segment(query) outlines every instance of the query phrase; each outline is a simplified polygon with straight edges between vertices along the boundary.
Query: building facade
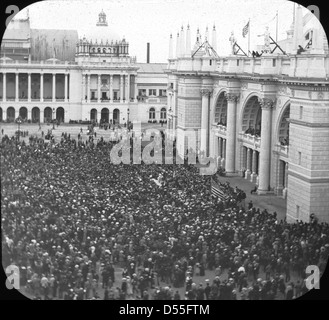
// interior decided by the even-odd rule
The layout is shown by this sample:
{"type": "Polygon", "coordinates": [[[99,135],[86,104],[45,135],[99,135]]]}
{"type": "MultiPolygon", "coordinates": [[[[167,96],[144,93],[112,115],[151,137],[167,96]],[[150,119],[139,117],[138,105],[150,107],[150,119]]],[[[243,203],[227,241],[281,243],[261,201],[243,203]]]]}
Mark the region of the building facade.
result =
{"type": "Polygon", "coordinates": [[[25,120],[33,122],[48,122],[56,118],[59,122],[81,121],[90,121],[122,124],[128,121],[153,122],[166,121],[166,113],[167,103],[166,99],[167,79],[165,72],[166,64],[144,64],[136,62],[136,58],[129,55],[129,44],[124,38],[120,39],[108,26],[106,15],[102,10],[94,29],[79,39],[77,31],[73,30],[64,30],[30,29],[30,23],[29,18],[11,21],[4,35],[1,45],[2,56],[0,60],[0,121],[13,121],[19,116],[25,120]]]}
{"type": "Polygon", "coordinates": [[[192,49],[189,25],[185,35],[183,27],[176,41],[176,55],[173,51],[173,39],[170,35],[168,66],[166,72],[168,76],[168,117],[167,128],[170,138],[176,140],[177,150],[182,157],[195,145],[196,152],[215,158],[218,165],[223,167],[228,175],[239,175],[258,185],[258,195],[271,193],[287,198],[287,222],[298,220],[309,221],[310,214],[314,213],[320,221],[329,221],[329,65],[328,44],[322,27],[316,18],[307,20],[306,25],[299,5],[297,9],[292,30],[288,30],[288,37],[284,42],[284,53],[270,52],[262,54],[261,57],[251,57],[234,54],[226,57],[219,57],[216,52],[216,28],[212,30],[212,43],[207,32],[203,41],[198,30],[193,48],[192,49]],[[312,30],[312,42],[307,38],[312,30]],[[303,52],[298,51],[300,45],[304,48],[303,52]]]}

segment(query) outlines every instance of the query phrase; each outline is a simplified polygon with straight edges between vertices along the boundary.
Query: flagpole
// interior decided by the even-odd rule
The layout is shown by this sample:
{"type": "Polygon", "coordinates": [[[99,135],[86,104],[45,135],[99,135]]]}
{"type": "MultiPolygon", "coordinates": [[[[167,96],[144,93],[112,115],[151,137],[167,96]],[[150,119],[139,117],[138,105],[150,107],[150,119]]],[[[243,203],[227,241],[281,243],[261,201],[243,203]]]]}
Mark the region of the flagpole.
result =
{"type": "Polygon", "coordinates": [[[278,42],[278,23],[279,17],[278,10],[276,10],[276,32],[275,41],[278,42]]]}
{"type": "Polygon", "coordinates": [[[249,23],[248,21],[249,25],[249,27],[248,30],[249,28],[248,33],[248,57],[250,53],[250,17],[249,19],[249,23]]]}

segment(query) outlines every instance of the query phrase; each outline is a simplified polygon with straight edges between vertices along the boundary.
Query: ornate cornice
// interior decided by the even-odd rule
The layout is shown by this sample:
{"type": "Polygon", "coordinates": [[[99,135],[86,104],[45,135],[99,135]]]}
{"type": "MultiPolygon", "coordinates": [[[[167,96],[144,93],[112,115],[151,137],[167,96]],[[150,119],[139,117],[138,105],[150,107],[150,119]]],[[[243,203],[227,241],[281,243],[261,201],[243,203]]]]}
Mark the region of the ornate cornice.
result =
{"type": "Polygon", "coordinates": [[[240,94],[236,93],[229,93],[225,92],[224,94],[226,99],[231,102],[238,102],[240,98],[240,94]]]}
{"type": "Polygon", "coordinates": [[[261,108],[266,109],[270,109],[275,106],[276,100],[271,99],[267,98],[258,98],[258,101],[261,106],[261,108]]]}

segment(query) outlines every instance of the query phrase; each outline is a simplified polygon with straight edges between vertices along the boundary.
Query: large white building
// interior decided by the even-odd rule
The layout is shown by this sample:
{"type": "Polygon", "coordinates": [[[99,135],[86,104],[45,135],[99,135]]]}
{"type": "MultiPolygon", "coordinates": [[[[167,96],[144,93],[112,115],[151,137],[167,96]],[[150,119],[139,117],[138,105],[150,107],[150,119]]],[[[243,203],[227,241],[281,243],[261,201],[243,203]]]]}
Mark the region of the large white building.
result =
{"type": "Polygon", "coordinates": [[[172,35],[170,37],[168,71],[168,119],[167,128],[172,139],[176,139],[178,153],[182,156],[193,146],[193,141],[190,137],[195,135],[197,151],[215,158],[219,165],[225,168],[227,174],[242,176],[258,185],[258,194],[274,193],[287,198],[287,221],[301,220],[308,221],[312,212],[322,221],[329,221],[329,68],[328,42],[322,27],[317,19],[310,13],[303,17],[302,8],[298,6],[291,30],[287,30],[287,39],[279,43],[284,52],[277,50],[265,53],[260,57],[254,57],[234,54],[224,57],[219,57],[216,52],[216,28],[212,29],[212,41],[207,33],[202,39],[198,30],[195,40],[191,43],[191,32],[188,25],[185,35],[184,28],[177,35],[175,55],[172,35]],[[301,53],[299,45],[305,50],[301,53]]]}
{"type": "Polygon", "coordinates": [[[102,10],[95,22],[95,27],[87,34],[81,35],[80,40],[76,30],[31,29],[29,18],[12,20],[8,26],[1,44],[0,79],[0,121],[13,121],[19,116],[29,121],[36,122],[46,122],[55,118],[61,122],[78,121],[90,121],[124,123],[128,121],[154,122],[165,121],[167,102],[166,94],[167,86],[167,77],[164,71],[166,64],[150,63],[137,63],[136,58],[129,55],[129,43],[112,31],[108,24],[106,15],[102,10]]]}

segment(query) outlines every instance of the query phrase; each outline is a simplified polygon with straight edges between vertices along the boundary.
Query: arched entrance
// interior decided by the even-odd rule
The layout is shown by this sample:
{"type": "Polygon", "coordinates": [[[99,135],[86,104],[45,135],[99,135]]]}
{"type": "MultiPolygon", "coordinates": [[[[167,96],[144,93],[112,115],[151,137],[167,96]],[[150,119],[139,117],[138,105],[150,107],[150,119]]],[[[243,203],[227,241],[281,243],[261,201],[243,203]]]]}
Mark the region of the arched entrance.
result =
{"type": "Polygon", "coordinates": [[[251,96],[253,97],[249,98],[244,108],[242,118],[242,131],[245,133],[257,136],[261,136],[261,114],[262,112],[260,104],[257,96],[251,96]]]}
{"type": "Polygon", "coordinates": [[[7,110],[7,121],[9,122],[13,122],[15,119],[15,109],[13,107],[9,107],[7,110]]]}
{"type": "Polygon", "coordinates": [[[227,124],[227,100],[225,96],[225,92],[223,92],[219,94],[216,104],[215,109],[214,119],[214,123],[218,125],[222,125],[226,126],[227,124]]]}
{"type": "Polygon", "coordinates": [[[27,120],[28,114],[27,108],[25,107],[21,107],[19,111],[19,115],[23,120],[27,120]]]}
{"type": "Polygon", "coordinates": [[[285,108],[279,121],[278,136],[278,140],[280,144],[284,146],[288,146],[289,144],[289,123],[287,120],[290,116],[290,104],[288,104],[285,108]]]}
{"type": "Polygon", "coordinates": [[[39,123],[40,121],[40,109],[38,107],[34,107],[33,109],[32,107],[32,122],[35,123],[39,123]]]}
{"type": "Polygon", "coordinates": [[[120,113],[119,109],[114,109],[113,112],[113,120],[114,124],[119,124],[120,122],[120,113]]]}
{"type": "Polygon", "coordinates": [[[90,121],[95,122],[97,122],[97,111],[96,109],[92,109],[90,113],[90,121]]]}
{"type": "Polygon", "coordinates": [[[101,123],[109,123],[109,109],[107,108],[103,108],[101,111],[101,123]]]}
{"type": "Polygon", "coordinates": [[[44,120],[45,124],[47,122],[51,122],[52,118],[52,109],[50,107],[46,107],[44,110],[44,120]]]}
{"type": "Polygon", "coordinates": [[[0,108],[0,120],[2,123],[3,119],[3,111],[1,107],[0,108]]]}
{"type": "Polygon", "coordinates": [[[56,111],[56,119],[59,123],[63,123],[65,118],[65,111],[63,107],[58,107],[56,111]]]}

